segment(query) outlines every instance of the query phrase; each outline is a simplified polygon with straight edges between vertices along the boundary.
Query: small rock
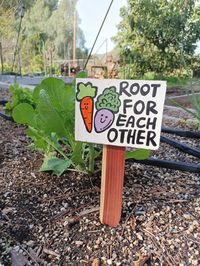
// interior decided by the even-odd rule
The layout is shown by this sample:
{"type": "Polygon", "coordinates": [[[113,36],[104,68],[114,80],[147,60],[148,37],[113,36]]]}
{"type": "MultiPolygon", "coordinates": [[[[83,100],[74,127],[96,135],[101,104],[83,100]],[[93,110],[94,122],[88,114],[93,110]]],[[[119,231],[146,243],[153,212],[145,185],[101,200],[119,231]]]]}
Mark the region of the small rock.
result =
{"type": "Polygon", "coordinates": [[[199,265],[198,260],[192,260],[191,262],[193,266],[198,266],[199,265]]]}
{"type": "Polygon", "coordinates": [[[137,233],[137,238],[142,241],[143,241],[143,236],[139,233],[137,233]]]}
{"type": "Polygon", "coordinates": [[[32,247],[36,244],[35,243],[33,240],[29,240],[26,244],[28,245],[26,246],[32,247]]]}
{"type": "Polygon", "coordinates": [[[82,246],[84,242],[82,241],[75,241],[76,246],[78,246],[78,247],[82,246]]]}
{"type": "Polygon", "coordinates": [[[115,253],[112,254],[112,258],[114,261],[117,257],[117,254],[115,253]]]}
{"type": "Polygon", "coordinates": [[[190,220],[191,219],[191,215],[189,214],[183,214],[183,216],[186,220],[190,220]]]}
{"type": "Polygon", "coordinates": [[[108,265],[112,265],[112,259],[108,259],[107,262],[108,265]]]}
{"type": "Polygon", "coordinates": [[[101,240],[99,239],[98,240],[97,238],[96,243],[98,246],[101,242],[101,240]]]}
{"type": "Polygon", "coordinates": [[[33,229],[34,225],[32,224],[30,224],[29,227],[31,229],[33,229]]]}
{"type": "Polygon", "coordinates": [[[9,207],[5,208],[1,211],[3,215],[6,215],[14,211],[14,208],[12,207],[9,207]]]}
{"type": "Polygon", "coordinates": [[[64,208],[68,208],[69,204],[67,203],[62,203],[62,204],[64,208]]]}
{"type": "Polygon", "coordinates": [[[13,249],[15,252],[19,252],[20,248],[19,246],[14,246],[13,249]]]}

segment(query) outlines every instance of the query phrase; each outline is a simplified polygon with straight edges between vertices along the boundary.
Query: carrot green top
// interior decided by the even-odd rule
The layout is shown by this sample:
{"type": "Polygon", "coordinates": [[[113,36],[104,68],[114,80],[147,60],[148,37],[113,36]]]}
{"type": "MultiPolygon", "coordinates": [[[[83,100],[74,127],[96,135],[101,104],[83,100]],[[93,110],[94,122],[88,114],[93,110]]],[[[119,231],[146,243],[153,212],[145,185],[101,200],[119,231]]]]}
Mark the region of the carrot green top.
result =
{"type": "Polygon", "coordinates": [[[85,84],[83,83],[78,83],[77,86],[77,100],[79,101],[83,99],[84,97],[88,96],[92,98],[94,98],[96,96],[97,92],[97,87],[93,86],[92,83],[89,82],[85,84]]]}
{"type": "Polygon", "coordinates": [[[110,110],[115,113],[117,113],[121,104],[121,102],[119,98],[119,94],[116,91],[116,87],[113,86],[105,89],[104,89],[103,93],[98,96],[96,103],[96,109],[98,110],[103,109],[105,108],[110,110]]]}

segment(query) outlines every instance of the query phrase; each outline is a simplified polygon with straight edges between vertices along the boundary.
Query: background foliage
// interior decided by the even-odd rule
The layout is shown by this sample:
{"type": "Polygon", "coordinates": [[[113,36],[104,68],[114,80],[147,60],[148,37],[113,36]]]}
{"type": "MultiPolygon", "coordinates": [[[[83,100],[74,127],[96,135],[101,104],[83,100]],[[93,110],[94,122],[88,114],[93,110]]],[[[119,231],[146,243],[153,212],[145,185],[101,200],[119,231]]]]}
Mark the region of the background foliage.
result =
{"type": "Polygon", "coordinates": [[[40,72],[46,72],[50,67],[54,67],[54,62],[63,59],[72,59],[72,48],[73,20],[74,14],[76,11],[77,27],[77,52],[78,56],[82,57],[86,56],[85,42],[84,35],[79,26],[80,20],[76,8],[77,1],[71,0],[14,0],[8,1],[0,0],[0,41],[2,49],[3,59],[3,66],[11,66],[3,70],[12,70],[13,56],[16,45],[17,36],[20,29],[20,35],[18,46],[16,53],[16,62],[14,70],[18,72],[21,68],[23,73],[40,72]],[[20,28],[20,20],[23,15],[21,26],[20,28]]]}
{"type": "Polygon", "coordinates": [[[196,48],[196,43],[200,38],[200,6],[199,1],[191,0],[136,0],[128,0],[128,6],[123,8],[121,11],[122,21],[119,25],[119,30],[117,35],[114,39],[120,50],[121,60],[126,64],[131,65],[133,75],[144,75],[144,73],[152,71],[158,73],[165,73],[166,75],[175,71],[181,71],[183,68],[183,57],[189,68],[195,61],[194,52],[196,48]]]}

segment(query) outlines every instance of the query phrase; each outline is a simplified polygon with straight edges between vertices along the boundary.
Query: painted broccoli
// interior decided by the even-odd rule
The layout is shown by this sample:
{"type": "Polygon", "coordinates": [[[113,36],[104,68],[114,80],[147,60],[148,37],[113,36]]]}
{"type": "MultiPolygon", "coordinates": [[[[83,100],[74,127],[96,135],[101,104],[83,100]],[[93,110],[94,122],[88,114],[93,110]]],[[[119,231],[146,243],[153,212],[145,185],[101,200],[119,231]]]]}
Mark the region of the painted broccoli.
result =
{"type": "Polygon", "coordinates": [[[99,95],[95,104],[97,111],[95,115],[94,122],[95,131],[98,133],[102,132],[106,130],[113,124],[114,120],[114,114],[118,112],[121,104],[121,102],[119,98],[119,94],[116,91],[116,87],[112,87],[106,88],[101,95],[99,95]]]}
{"type": "Polygon", "coordinates": [[[76,97],[79,102],[80,100],[80,109],[82,117],[83,120],[87,131],[90,133],[92,130],[93,114],[94,106],[94,102],[93,98],[96,96],[97,92],[97,87],[93,86],[92,83],[89,82],[85,84],[83,83],[78,83],[77,86],[77,93],[76,97]]]}

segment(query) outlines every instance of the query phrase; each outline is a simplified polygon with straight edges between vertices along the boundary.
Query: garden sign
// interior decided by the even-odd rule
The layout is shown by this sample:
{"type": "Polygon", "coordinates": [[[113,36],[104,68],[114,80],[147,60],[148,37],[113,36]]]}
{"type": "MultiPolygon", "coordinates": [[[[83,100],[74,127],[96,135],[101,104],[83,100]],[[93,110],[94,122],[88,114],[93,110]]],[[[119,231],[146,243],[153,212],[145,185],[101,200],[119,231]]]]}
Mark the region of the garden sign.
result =
{"type": "MultiPolygon", "coordinates": [[[[107,219],[109,220],[108,215],[101,215],[101,210],[106,208],[110,215],[114,215],[111,210],[114,206],[109,206],[109,200],[116,201],[116,194],[121,193],[121,189],[116,185],[120,178],[119,174],[123,176],[124,166],[124,159],[125,147],[140,148],[155,150],[159,148],[162,118],[166,89],[166,81],[153,81],[139,80],[91,79],[87,79],[76,79],[76,100],[75,123],[75,140],[80,141],[100,144],[104,144],[104,152],[103,157],[102,184],[100,213],[100,217],[103,222],[113,226],[117,225],[117,222],[110,223],[107,219]],[[123,171],[119,170],[123,167],[123,171]],[[113,175],[113,183],[111,181],[113,175]],[[110,190],[107,186],[111,186],[110,190]],[[115,191],[114,186],[117,186],[115,191]],[[109,196],[111,193],[113,196],[109,196]],[[110,200],[107,199],[108,196],[110,200]]],[[[121,196],[118,196],[119,204],[121,204],[121,196]]],[[[123,180],[120,180],[120,188],[123,184],[123,180]]],[[[117,215],[121,214],[121,209],[117,215]]]]}

